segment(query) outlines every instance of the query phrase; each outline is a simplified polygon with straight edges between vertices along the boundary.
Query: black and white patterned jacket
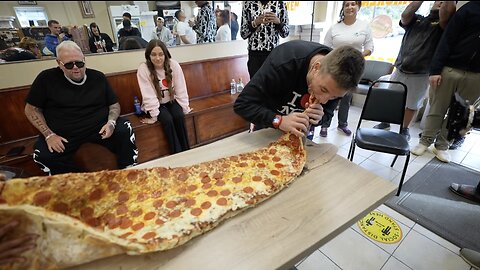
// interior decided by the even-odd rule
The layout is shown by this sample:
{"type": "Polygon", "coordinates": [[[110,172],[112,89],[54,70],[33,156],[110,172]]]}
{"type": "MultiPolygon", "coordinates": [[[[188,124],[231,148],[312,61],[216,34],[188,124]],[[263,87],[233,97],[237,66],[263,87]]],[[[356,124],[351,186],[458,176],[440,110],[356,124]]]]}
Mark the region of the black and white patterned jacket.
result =
{"type": "Polygon", "coordinates": [[[216,33],[216,21],[215,14],[212,7],[206,2],[199,10],[195,24],[193,28],[197,35],[197,43],[214,42],[216,33]]]}
{"type": "Polygon", "coordinates": [[[242,13],[241,32],[241,36],[244,40],[248,38],[248,50],[257,51],[272,51],[279,43],[279,37],[286,38],[289,34],[289,30],[288,23],[289,25],[288,13],[284,1],[269,1],[265,6],[259,1],[245,1],[244,7],[242,13]],[[256,28],[253,28],[252,23],[254,19],[262,14],[264,10],[269,10],[274,13],[276,13],[280,20],[280,24],[276,25],[272,23],[262,24],[256,28]]]}

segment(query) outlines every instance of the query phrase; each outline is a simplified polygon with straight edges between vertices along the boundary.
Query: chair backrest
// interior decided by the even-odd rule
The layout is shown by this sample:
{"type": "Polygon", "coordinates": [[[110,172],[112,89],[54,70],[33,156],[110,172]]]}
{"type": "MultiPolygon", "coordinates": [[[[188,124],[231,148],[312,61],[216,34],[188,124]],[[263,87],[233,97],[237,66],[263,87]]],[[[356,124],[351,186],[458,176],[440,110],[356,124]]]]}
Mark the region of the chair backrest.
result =
{"type": "Polygon", "coordinates": [[[385,81],[377,80],[370,86],[363,108],[358,126],[358,128],[360,127],[362,120],[366,120],[398,124],[402,127],[406,103],[407,87],[405,84],[395,81],[385,81]],[[387,87],[385,87],[385,83],[388,83],[387,87]],[[378,85],[383,85],[383,87],[379,87],[378,85]]]}
{"type": "Polygon", "coordinates": [[[362,76],[361,83],[364,82],[366,83],[364,84],[368,84],[373,81],[377,80],[382,76],[389,74],[391,74],[393,70],[393,66],[391,63],[382,61],[370,60],[366,60],[365,63],[365,67],[364,72],[362,76]]]}

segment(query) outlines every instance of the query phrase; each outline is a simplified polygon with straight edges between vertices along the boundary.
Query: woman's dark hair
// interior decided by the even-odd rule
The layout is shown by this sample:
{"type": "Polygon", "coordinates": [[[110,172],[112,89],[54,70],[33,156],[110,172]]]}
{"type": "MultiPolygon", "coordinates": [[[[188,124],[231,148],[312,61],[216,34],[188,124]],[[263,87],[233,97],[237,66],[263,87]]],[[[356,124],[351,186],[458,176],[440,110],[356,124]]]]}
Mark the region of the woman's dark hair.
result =
{"type": "Polygon", "coordinates": [[[142,45],[134,38],[130,37],[126,37],[126,39],[121,43],[123,44],[122,49],[124,50],[128,50],[141,49],[142,47],[142,45]]]}
{"type": "Polygon", "coordinates": [[[230,25],[230,12],[227,10],[222,10],[219,12],[219,16],[221,19],[221,23],[222,21],[221,25],[228,24],[230,25]]]}
{"type": "Polygon", "coordinates": [[[152,51],[156,47],[160,47],[163,52],[165,57],[164,61],[164,65],[163,67],[165,71],[165,75],[167,83],[168,90],[173,102],[174,90],[172,84],[172,70],[170,64],[171,55],[166,46],[163,42],[157,39],[153,39],[146,45],[145,55],[146,63],[148,68],[150,72],[150,77],[157,93],[157,97],[161,97],[163,96],[161,92],[160,82],[158,78],[157,73],[153,64],[151,60],[150,55],[152,51]]]}
{"type": "MultiPolygon", "coordinates": [[[[345,16],[344,15],[344,9],[345,3],[348,1],[343,1],[341,10],[339,15],[339,19],[338,23],[343,22],[345,16]]],[[[355,1],[356,5],[360,8],[357,9],[360,9],[362,4],[362,1],[355,1]]]]}

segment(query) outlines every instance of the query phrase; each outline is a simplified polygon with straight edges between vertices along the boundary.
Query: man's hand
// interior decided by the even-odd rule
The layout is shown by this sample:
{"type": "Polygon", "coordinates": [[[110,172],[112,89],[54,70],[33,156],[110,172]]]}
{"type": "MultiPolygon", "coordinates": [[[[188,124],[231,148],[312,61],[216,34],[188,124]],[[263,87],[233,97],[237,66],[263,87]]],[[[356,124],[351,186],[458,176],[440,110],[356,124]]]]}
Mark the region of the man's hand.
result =
{"type": "MultiPolygon", "coordinates": [[[[18,262],[19,263],[26,261],[25,257],[21,256],[22,253],[28,250],[35,248],[36,246],[35,242],[39,235],[31,234],[25,234],[14,239],[6,240],[0,240],[0,261],[0,265],[18,262]]],[[[16,227],[19,225],[19,221],[13,220],[0,227],[0,239],[1,239],[9,233],[16,227]]]]}
{"type": "Polygon", "coordinates": [[[306,104],[307,109],[304,111],[305,113],[309,118],[309,122],[314,125],[317,125],[324,115],[323,108],[321,105],[322,104],[315,103],[311,104],[307,103],[306,104]]]}
{"type": "Polygon", "coordinates": [[[280,24],[280,20],[276,15],[275,13],[271,12],[266,12],[264,15],[263,23],[269,23],[271,22],[275,24],[280,24]]]}
{"type": "Polygon", "coordinates": [[[305,136],[306,132],[308,131],[309,121],[309,117],[308,115],[304,113],[300,113],[296,112],[297,113],[292,113],[288,115],[282,116],[282,121],[280,124],[279,129],[285,132],[289,132],[299,137],[301,137],[305,136]]]}
{"type": "Polygon", "coordinates": [[[433,75],[429,77],[430,87],[431,87],[433,91],[434,90],[441,84],[441,79],[442,81],[441,75],[433,75]]]}
{"type": "Polygon", "coordinates": [[[107,122],[101,129],[99,133],[100,134],[102,139],[106,139],[110,137],[113,133],[115,128],[111,123],[107,122]]]}
{"type": "Polygon", "coordinates": [[[68,140],[58,135],[54,134],[47,138],[46,141],[47,145],[50,152],[53,153],[53,151],[57,152],[58,153],[63,153],[65,149],[63,142],[68,143],[68,140]]]}

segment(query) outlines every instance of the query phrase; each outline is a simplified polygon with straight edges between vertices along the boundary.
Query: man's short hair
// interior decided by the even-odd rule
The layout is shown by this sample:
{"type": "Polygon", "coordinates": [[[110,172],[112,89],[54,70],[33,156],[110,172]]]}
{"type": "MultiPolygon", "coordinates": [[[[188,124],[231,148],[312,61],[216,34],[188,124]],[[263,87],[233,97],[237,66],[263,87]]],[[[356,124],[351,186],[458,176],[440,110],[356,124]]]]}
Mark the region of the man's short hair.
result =
{"type": "Polygon", "coordinates": [[[164,22],[165,21],[163,17],[159,17],[158,16],[157,21],[160,21],[164,22]]]}
{"type": "Polygon", "coordinates": [[[79,52],[83,54],[82,50],[81,49],[75,42],[68,40],[60,43],[56,48],[56,52],[57,58],[60,56],[60,52],[63,50],[70,49],[75,49],[79,51],[79,52]]]}
{"type": "Polygon", "coordinates": [[[50,27],[54,24],[58,24],[60,23],[56,20],[49,20],[48,23],[48,27],[50,27]]]}
{"type": "Polygon", "coordinates": [[[124,12],[122,16],[124,17],[128,17],[131,21],[131,17],[132,17],[130,13],[126,12],[125,13],[124,12]]]}
{"type": "Polygon", "coordinates": [[[126,29],[130,29],[131,27],[131,23],[130,21],[125,19],[124,21],[123,19],[123,28],[126,29]]]}
{"type": "Polygon", "coordinates": [[[350,46],[341,46],[328,53],[321,61],[320,73],[331,75],[340,87],[349,90],[355,89],[359,82],[364,71],[365,61],[361,52],[350,46]]]}

